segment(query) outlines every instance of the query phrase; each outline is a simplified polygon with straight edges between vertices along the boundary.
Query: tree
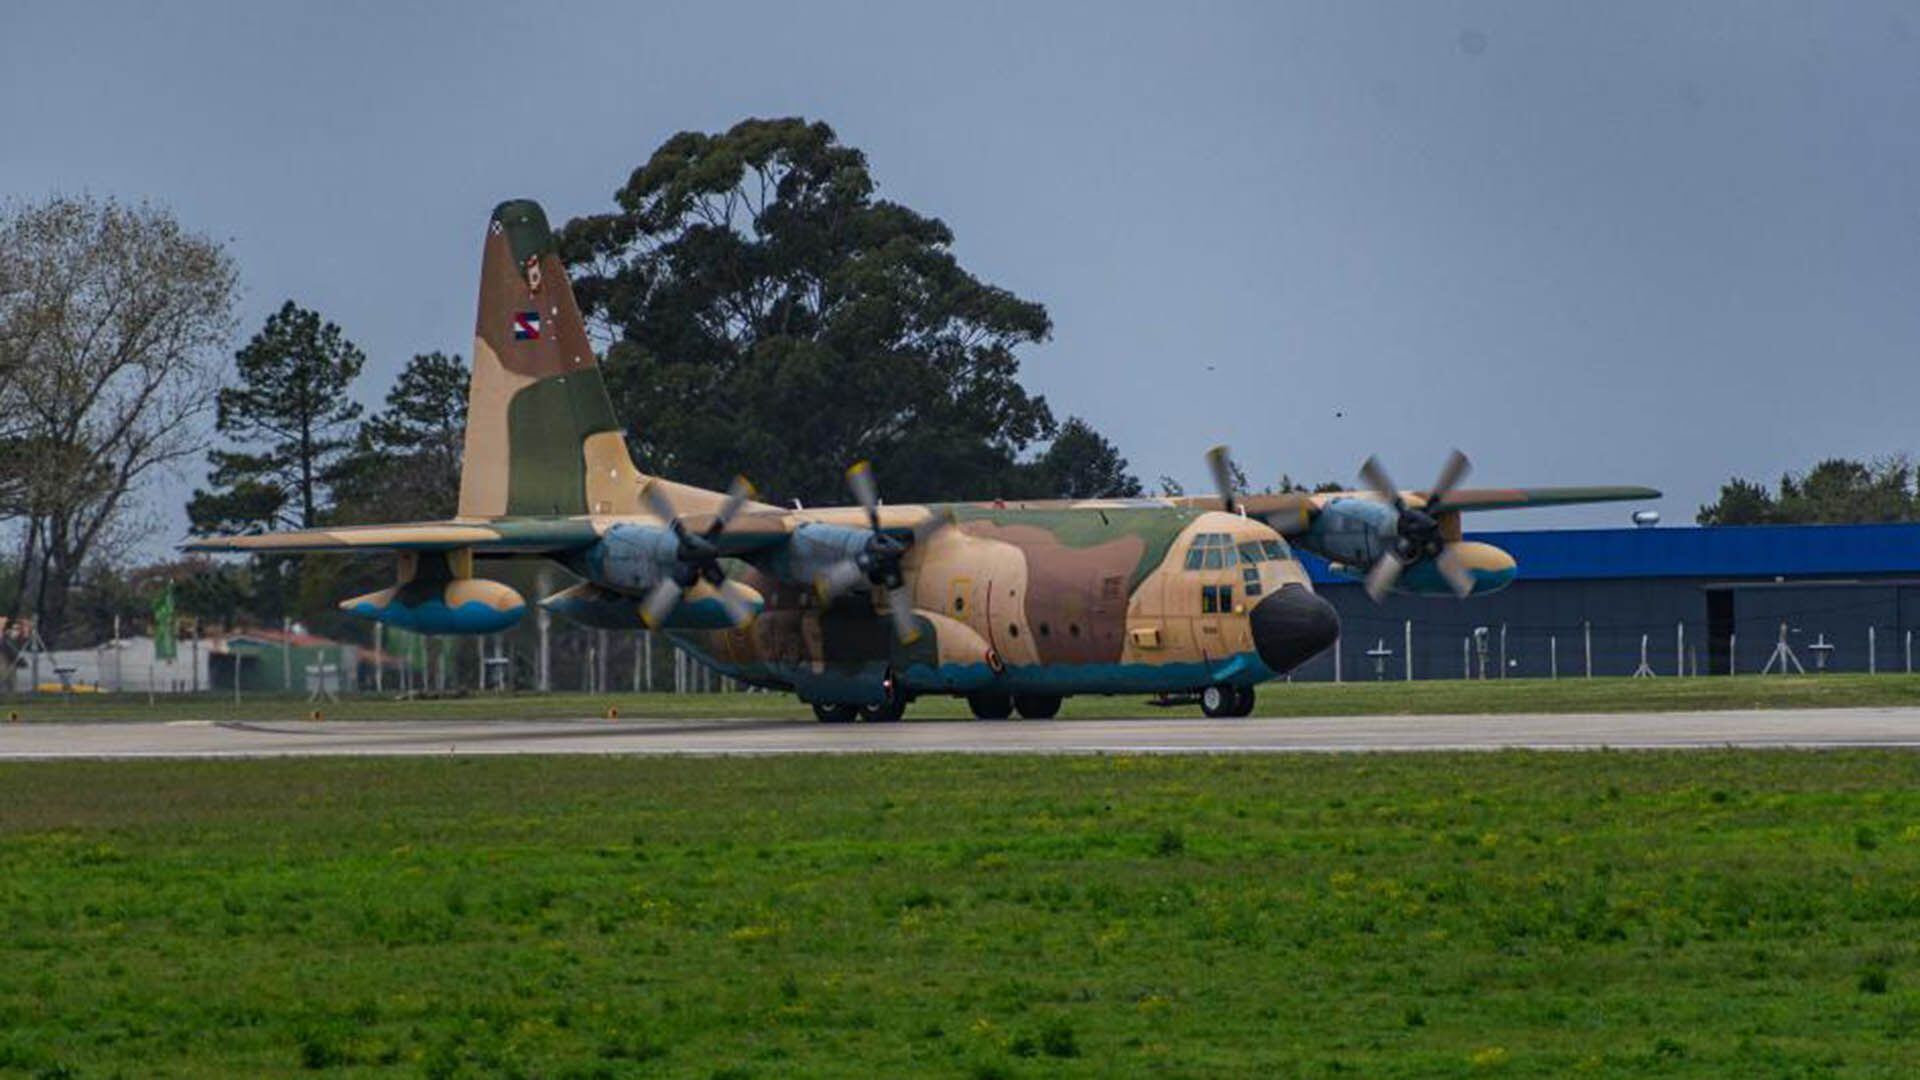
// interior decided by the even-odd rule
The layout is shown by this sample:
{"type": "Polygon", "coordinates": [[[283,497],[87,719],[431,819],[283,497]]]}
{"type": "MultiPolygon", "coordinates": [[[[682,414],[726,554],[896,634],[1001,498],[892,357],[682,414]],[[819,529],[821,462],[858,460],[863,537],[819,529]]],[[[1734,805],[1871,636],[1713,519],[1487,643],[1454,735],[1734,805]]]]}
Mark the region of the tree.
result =
{"type": "Polygon", "coordinates": [[[1280,493],[1304,493],[1319,494],[1340,492],[1350,490],[1349,486],[1336,481],[1323,481],[1310,487],[1295,480],[1288,474],[1282,473],[1277,485],[1273,490],[1280,493]]]}
{"type": "Polygon", "coordinates": [[[326,503],[326,478],[352,444],[356,421],[363,410],[346,393],[364,365],[364,354],[345,337],[338,326],[288,300],[236,356],[239,384],[219,390],[216,430],[247,449],[211,451],[210,491],[196,490],[187,509],[196,529],[204,532],[257,531],[279,526],[310,528],[320,523],[326,503]]]}
{"type": "Polygon", "coordinates": [[[1900,522],[1920,519],[1920,495],[1916,494],[1913,464],[1905,457],[1898,455],[1867,463],[1840,458],[1823,460],[1802,474],[1784,473],[1774,494],[1758,484],[1735,477],[1723,486],[1718,501],[1700,508],[1696,520],[1703,525],[1900,522]]]}
{"type": "Polygon", "coordinates": [[[866,158],[823,124],[794,119],[753,120],[716,135],[688,132],[671,137],[616,192],[617,211],[573,220],[561,233],[563,255],[576,272],[577,296],[605,342],[610,387],[642,467],[715,487],[744,470],[777,497],[841,502],[844,466],[863,457],[873,461],[890,499],[982,497],[1026,483],[1019,456],[1056,429],[1046,402],[1019,385],[1017,348],[1045,340],[1051,327],[1044,307],[976,279],[957,263],[947,225],[877,197],[866,158]]]}
{"type": "Polygon", "coordinates": [[[1714,503],[1701,507],[1695,519],[1702,526],[1771,524],[1777,522],[1778,508],[1770,492],[1762,485],[1736,477],[1722,486],[1719,499],[1714,503]]]}
{"type": "Polygon", "coordinates": [[[1033,465],[1034,485],[1041,497],[1080,499],[1139,497],[1144,492],[1140,481],[1128,472],[1128,464],[1114,445],[1079,417],[1072,417],[1061,426],[1048,449],[1033,465]]]}
{"type": "Polygon", "coordinates": [[[351,522],[383,522],[448,518],[456,513],[467,411],[468,365],[459,358],[435,351],[412,357],[385,398],[385,408],[361,425],[352,452],[341,461],[329,478],[338,501],[338,518],[351,522]]]}
{"type": "Polygon", "coordinates": [[[218,379],[217,352],[231,338],[237,278],[230,256],[215,241],[188,231],[165,209],[95,198],[55,196],[41,203],[7,208],[0,221],[0,403],[0,517],[20,520],[20,558],[8,616],[30,610],[49,643],[61,639],[71,591],[89,566],[132,532],[131,514],[143,483],[199,451],[204,443],[200,422],[218,379]]]}

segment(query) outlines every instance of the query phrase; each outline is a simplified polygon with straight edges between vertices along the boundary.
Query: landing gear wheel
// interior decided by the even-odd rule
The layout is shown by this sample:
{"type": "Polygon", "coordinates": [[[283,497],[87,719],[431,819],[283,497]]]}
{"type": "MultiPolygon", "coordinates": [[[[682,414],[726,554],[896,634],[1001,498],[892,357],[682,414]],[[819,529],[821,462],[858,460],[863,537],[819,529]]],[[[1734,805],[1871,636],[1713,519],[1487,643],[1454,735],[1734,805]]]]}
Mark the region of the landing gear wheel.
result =
{"type": "Polygon", "coordinates": [[[984,720],[1003,720],[1009,717],[1014,707],[1014,699],[1007,694],[988,691],[981,691],[967,695],[967,702],[974,718],[984,720]]]}
{"type": "Polygon", "coordinates": [[[1238,700],[1236,688],[1223,684],[1214,684],[1203,689],[1200,695],[1200,702],[1204,716],[1211,718],[1229,718],[1235,715],[1233,709],[1238,700]]]}
{"type": "Polygon", "coordinates": [[[1016,695],[1013,699],[1013,704],[1023,719],[1038,720],[1052,719],[1057,715],[1062,703],[1062,698],[1057,695],[1016,695]]]}
{"type": "Polygon", "coordinates": [[[1235,718],[1243,718],[1249,716],[1253,710],[1255,704],[1256,692],[1254,687],[1250,686],[1234,687],[1234,700],[1232,708],[1228,715],[1235,718]]]}
{"type": "Polygon", "coordinates": [[[812,703],[812,709],[818,721],[824,723],[849,723],[858,718],[860,710],[853,705],[812,703]]]}
{"type": "Polygon", "coordinates": [[[908,702],[908,698],[890,673],[884,681],[885,700],[878,705],[862,706],[859,711],[861,719],[865,722],[874,723],[887,723],[901,720],[908,702]]]}

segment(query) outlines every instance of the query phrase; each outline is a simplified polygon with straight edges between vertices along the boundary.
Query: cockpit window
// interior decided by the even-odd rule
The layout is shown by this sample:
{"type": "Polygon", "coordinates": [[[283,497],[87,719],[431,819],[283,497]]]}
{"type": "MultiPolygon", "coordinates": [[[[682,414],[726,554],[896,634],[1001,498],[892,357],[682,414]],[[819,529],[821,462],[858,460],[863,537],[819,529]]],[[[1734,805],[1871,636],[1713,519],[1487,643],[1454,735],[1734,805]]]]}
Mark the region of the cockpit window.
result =
{"type": "Polygon", "coordinates": [[[1239,562],[1245,566],[1267,561],[1288,561],[1291,557],[1291,551],[1282,539],[1262,539],[1243,542],[1239,544],[1237,549],[1239,562]]]}
{"type": "Polygon", "coordinates": [[[1185,568],[1189,570],[1231,568],[1241,560],[1255,561],[1253,557],[1237,554],[1231,536],[1225,533],[1206,533],[1196,535],[1186,555],[1185,568]]]}

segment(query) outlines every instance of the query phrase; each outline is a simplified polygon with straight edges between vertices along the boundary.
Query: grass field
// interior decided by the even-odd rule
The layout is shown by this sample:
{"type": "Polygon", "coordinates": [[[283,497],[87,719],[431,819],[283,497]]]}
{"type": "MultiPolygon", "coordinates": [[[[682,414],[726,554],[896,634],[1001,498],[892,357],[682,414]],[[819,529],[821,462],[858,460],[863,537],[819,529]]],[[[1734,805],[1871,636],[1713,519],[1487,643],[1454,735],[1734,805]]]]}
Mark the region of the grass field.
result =
{"type": "Polygon", "coordinates": [[[0,766],[0,1071],[43,1076],[296,1074],[311,1068],[406,1075],[541,1076],[1911,1076],[1920,1063],[1920,757],[1909,753],[1722,752],[1168,758],[511,759],[61,763],[0,766]]]}
{"type": "MultiPolygon", "coordinates": [[[[1357,683],[1270,683],[1260,688],[1257,716],[1306,716],[1544,712],[1616,712],[1724,709],[1920,705],[1920,675],[1847,675],[1708,678],[1514,680],[1357,683]]],[[[305,718],[318,707],[327,719],[533,719],[598,717],[614,708],[622,718],[668,717],[811,718],[810,710],[790,694],[763,693],[594,695],[563,693],[475,696],[406,702],[365,694],[317,706],[297,697],[249,696],[237,704],[221,695],[161,695],[150,705],[145,695],[0,696],[0,718],[15,712],[22,721],[182,719],[263,720],[305,718]]],[[[1062,709],[1063,718],[1107,718],[1162,713],[1138,696],[1073,698],[1062,709]]],[[[967,717],[965,703],[950,698],[923,698],[909,708],[909,720],[967,717]]],[[[1175,715],[1200,715],[1197,705],[1170,710],[1175,715]]]]}

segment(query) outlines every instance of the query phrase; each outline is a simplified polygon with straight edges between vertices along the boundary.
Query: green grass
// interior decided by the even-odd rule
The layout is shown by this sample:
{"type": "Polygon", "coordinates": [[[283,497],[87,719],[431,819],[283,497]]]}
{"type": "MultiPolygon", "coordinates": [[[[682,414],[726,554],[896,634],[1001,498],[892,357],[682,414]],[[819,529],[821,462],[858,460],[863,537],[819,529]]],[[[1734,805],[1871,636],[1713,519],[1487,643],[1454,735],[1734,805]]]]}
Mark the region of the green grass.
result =
{"type": "Polygon", "coordinates": [[[289,1075],[320,1067],[364,1074],[580,1076],[1908,1076],[1920,1061],[1920,757],[1909,753],[1717,752],[1360,756],[361,760],[54,763],[0,767],[0,1075],[289,1075]]]}
{"type": "MultiPolygon", "coordinates": [[[[1920,705],[1920,674],[1707,678],[1515,680],[1268,684],[1260,688],[1257,716],[1311,716],[1541,712],[1617,712],[1725,709],[1920,705]]],[[[16,712],[23,721],[180,719],[279,720],[305,718],[317,707],[327,719],[523,719],[599,717],[613,707],[622,718],[670,717],[811,718],[810,710],[791,694],[743,693],[687,695],[617,693],[604,695],[560,694],[476,695],[439,700],[399,701],[366,695],[317,706],[294,696],[246,696],[239,704],[222,695],[160,695],[151,706],[144,695],[0,696],[0,718],[16,712]]],[[[1096,697],[1071,698],[1060,715],[1082,719],[1159,714],[1142,696],[1096,697]]],[[[910,707],[909,720],[967,717],[965,703],[950,698],[924,698],[910,707]]],[[[1172,711],[1197,716],[1197,705],[1172,711]]]]}

